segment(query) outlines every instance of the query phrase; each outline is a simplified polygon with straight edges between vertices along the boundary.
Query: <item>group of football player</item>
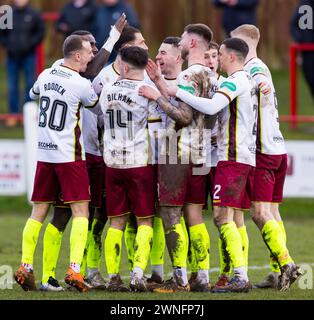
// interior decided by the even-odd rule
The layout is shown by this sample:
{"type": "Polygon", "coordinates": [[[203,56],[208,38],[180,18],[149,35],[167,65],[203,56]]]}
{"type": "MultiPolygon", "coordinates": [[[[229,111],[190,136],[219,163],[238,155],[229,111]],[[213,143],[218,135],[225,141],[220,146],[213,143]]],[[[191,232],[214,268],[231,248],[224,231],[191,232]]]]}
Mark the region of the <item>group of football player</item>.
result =
{"type": "Polygon", "coordinates": [[[52,203],[54,210],[52,219],[47,225],[43,241],[43,270],[40,291],[65,291],[56,278],[56,269],[64,231],[69,220],[73,217],[70,238],[70,263],[65,278],[67,289],[74,288],[81,292],[97,289],[113,292],[150,291],[161,293],[188,292],[249,292],[253,287],[248,277],[248,257],[249,241],[244,221],[244,211],[249,211],[269,251],[271,272],[255,288],[274,288],[286,291],[300,275],[299,267],[293,262],[286,245],[286,233],[279,211],[287,165],[287,157],[284,140],[279,128],[276,94],[269,69],[257,56],[257,48],[260,37],[259,29],[252,25],[243,25],[232,31],[230,36],[219,45],[213,41],[213,32],[204,24],[188,24],[180,37],[168,37],[161,43],[155,61],[148,58],[148,49],[141,31],[127,24],[124,13],[112,28],[109,37],[98,52],[93,34],[78,30],[64,40],[63,57],[41,73],[30,92],[31,98],[39,100],[38,125],[38,158],[32,199],[34,203],[32,213],[23,230],[21,265],[15,273],[15,279],[25,291],[37,290],[33,269],[34,255],[41,227],[52,203]],[[217,283],[210,283],[210,237],[203,218],[208,206],[209,194],[214,223],[219,232],[220,273],[217,283]],[[130,282],[127,286],[119,275],[123,236],[127,250],[130,282]],[[105,281],[100,271],[102,252],[102,235],[108,219],[108,224],[104,244],[104,255],[109,281],[105,281]],[[166,281],[164,271],[164,258],[165,246],[168,250],[174,275],[166,281]],[[118,53],[114,63],[106,65],[112,49],[118,53]],[[150,278],[144,275],[149,260],[152,272],[150,278]],[[183,70],[184,61],[188,66],[183,70]]]}

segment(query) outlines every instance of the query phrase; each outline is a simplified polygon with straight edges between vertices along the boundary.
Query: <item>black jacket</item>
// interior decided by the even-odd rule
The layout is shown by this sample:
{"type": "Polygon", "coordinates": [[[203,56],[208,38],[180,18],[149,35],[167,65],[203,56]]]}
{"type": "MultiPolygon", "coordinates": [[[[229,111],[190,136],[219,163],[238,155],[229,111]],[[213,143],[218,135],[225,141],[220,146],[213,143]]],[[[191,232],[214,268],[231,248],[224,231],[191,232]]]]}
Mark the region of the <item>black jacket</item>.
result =
{"type": "Polygon", "coordinates": [[[35,49],[38,45],[43,40],[45,31],[44,22],[41,17],[40,13],[29,6],[29,5],[21,9],[19,8],[13,7],[13,29],[9,29],[1,30],[0,35],[0,43],[7,49],[8,55],[14,57],[18,58],[35,51],[35,49]]]}
{"type": "Polygon", "coordinates": [[[305,13],[306,12],[300,13],[299,12],[299,8],[304,5],[306,5],[311,6],[314,11],[314,0],[301,0],[295,11],[293,16],[292,19],[290,27],[291,34],[295,42],[302,43],[314,43],[314,32],[313,28],[301,29],[299,24],[300,20],[300,19],[305,13]]]}
{"type": "Polygon", "coordinates": [[[233,6],[229,6],[220,2],[219,0],[213,0],[214,6],[220,7],[224,9],[222,21],[222,24],[225,31],[228,35],[233,30],[239,26],[243,24],[251,24],[256,25],[257,20],[256,13],[256,9],[259,3],[259,0],[239,0],[237,5],[233,6]]]}
{"type": "Polygon", "coordinates": [[[65,37],[69,36],[73,32],[77,30],[85,30],[93,33],[93,27],[95,22],[96,16],[96,10],[97,8],[93,1],[89,0],[83,6],[79,8],[75,7],[72,1],[65,5],[61,13],[60,17],[56,23],[56,27],[57,31],[63,33],[65,37]],[[64,31],[60,29],[60,24],[64,23],[69,27],[69,31],[64,33],[64,31]]]}

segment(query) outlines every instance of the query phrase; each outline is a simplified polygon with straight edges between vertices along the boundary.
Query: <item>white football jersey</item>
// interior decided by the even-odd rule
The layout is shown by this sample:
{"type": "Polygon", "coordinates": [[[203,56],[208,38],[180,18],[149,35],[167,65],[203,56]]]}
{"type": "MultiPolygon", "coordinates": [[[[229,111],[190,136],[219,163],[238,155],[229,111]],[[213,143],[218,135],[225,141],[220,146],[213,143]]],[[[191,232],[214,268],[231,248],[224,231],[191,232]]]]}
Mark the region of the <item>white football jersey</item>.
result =
{"type": "MultiPolygon", "coordinates": [[[[91,154],[98,156],[101,156],[102,154],[100,149],[99,132],[100,129],[99,126],[100,119],[88,109],[85,108],[81,110],[84,115],[83,118],[82,128],[83,138],[84,142],[85,152],[91,154]]],[[[56,61],[55,61],[51,68],[55,68],[60,66],[64,61],[64,59],[60,59],[56,61]]]]}
{"type": "MultiPolygon", "coordinates": [[[[120,73],[115,69],[114,64],[115,63],[111,63],[111,64],[102,69],[99,73],[94,79],[92,83],[94,89],[96,93],[97,93],[99,97],[103,88],[106,84],[112,84],[117,81],[120,76],[120,73]]],[[[144,72],[144,80],[146,83],[155,87],[154,83],[151,80],[147,74],[145,70],[144,72]]]]}
{"type": "Polygon", "coordinates": [[[30,93],[32,98],[39,97],[39,105],[38,152],[38,161],[57,163],[71,162],[78,160],[85,160],[85,153],[82,135],[82,119],[83,115],[81,111],[82,106],[91,108],[95,106],[98,100],[98,97],[93,89],[90,81],[80,76],[79,73],[71,69],[60,65],[56,67],[47,69],[42,72],[33,86],[30,93]]]}
{"type": "MultiPolygon", "coordinates": [[[[216,167],[218,163],[219,158],[218,157],[218,147],[217,142],[218,122],[218,116],[214,127],[211,131],[211,150],[210,155],[211,163],[211,167],[216,167]]],[[[217,85],[213,86],[214,93],[215,92],[219,89],[219,87],[226,79],[224,76],[220,75],[218,75],[217,81],[217,85]]]]}
{"type": "MultiPolygon", "coordinates": [[[[96,93],[100,95],[104,86],[108,84],[112,85],[112,84],[116,82],[120,76],[119,72],[115,68],[113,63],[100,70],[102,71],[95,77],[93,83],[93,87],[96,93]]],[[[153,149],[154,155],[150,160],[151,163],[157,163],[158,153],[157,132],[162,126],[162,111],[160,107],[156,107],[160,115],[156,115],[156,119],[150,121],[148,126],[150,133],[149,137],[151,139],[150,143],[153,149]]],[[[145,85],[150,85],[157,89],[155,85],[148,76],[146,71],[144,69],[144,79],[145,85]]]]}
{"type": "Polygon", "coordinates": [[[226,80],[222,82],[216,94],[220,93],[225,95],[230,101],[229,105],[220,111],[218,115],[218,129],[217,136],[219,161],[233,161],[250,165],[255,166],[256,137],[255,128],[254,96],[256,95],[256,85],[253,79],[247,72],[240,70],[229,76],[226,80]]]}
{"type": "Polygon", "coordinates": [[[257,152],[270,155],[278,155],[285,154],[286,152],[285,142],[282,134],[280,130],[278,110],[278,106],[275,89],[273,83],[271,74],[267,66],[258,58],[253,58],[247,62],[244,68],[251,75],[258,85],[264,79],[260,75],[266,77],[269,85],[271,86],[271,92],[267,95],[259,94],[257,124],[257,141],[256,139],[257,152]]]}
{"type": "Polygon", "coordinates": [[[157,119],[161,123],[160,115],[157,103],[138,95],[138,89],[142,86],[147,84],[145,80],[141,81],[123,79],[111,84],[104,85],[99,102],[104,118],[104,159],[107,166],[121,169],[128,168],[143,167],[150,163],[151,154],[150,150],[148,123],[150,122],[154,123],[157,119]]]}
{"type": "MultiPolygon", "coordinates": [[[[210,146],[203,137],[205,127],[205,123],[204,121],[205,115],[193,109],[193,120],[190,125],[181,129],[181,134],[178,147],[179,155],[180,159],[191,159],[192,163],[197,164],[201,164],[206,163],[206,151],[210,146]]],[[[215,75],[211,69],[200,64],[195,64],[181,72],[177,79],[177,85],[182,89],[187,91],[196,96],[201,96],[197,75],[200,74],[204,75],[210,79],[211,87],[213,87],[218,83],[215,75]]],[[[212,89],[208,87],[208,96],[211,97],[213,93],[212,89]]]]}

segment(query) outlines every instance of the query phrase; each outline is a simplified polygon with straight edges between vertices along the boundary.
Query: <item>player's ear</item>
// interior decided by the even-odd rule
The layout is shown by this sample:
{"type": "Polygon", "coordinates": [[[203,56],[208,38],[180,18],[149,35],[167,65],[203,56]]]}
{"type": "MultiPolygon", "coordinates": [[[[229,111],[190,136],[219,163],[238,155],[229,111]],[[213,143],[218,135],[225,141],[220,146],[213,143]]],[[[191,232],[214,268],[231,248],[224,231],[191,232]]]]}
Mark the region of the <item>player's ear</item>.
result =
{"type": "Polygon", "coordinates": [[[81,60],[81,56],[79,52],[77,52],[79,51],[75,52],[75,57],[76,61],[80,61],[81,60]]]}
{"type": "Polygon", "coordinates": [[[130,68],[128,64],[125,63],[123,66],[124,70],[125,73],[129,72],[130,68]]]}
{"type": "Polygon", "coordinates": [[[197,46],[197,40],[198,39],[192,38],[190,42],[190,47],[193,48],[197,46]]]}

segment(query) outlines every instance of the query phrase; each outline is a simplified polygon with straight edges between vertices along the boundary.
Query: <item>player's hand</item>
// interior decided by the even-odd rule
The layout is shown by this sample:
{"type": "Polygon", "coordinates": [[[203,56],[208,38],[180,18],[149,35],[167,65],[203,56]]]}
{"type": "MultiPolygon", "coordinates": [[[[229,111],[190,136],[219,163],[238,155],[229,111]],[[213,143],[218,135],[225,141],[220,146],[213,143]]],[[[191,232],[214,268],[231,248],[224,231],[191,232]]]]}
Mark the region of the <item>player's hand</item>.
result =
{"type": "Polygon", "coordinates": [[[158,61],[157,64],[151,59],[149,59],[146,67],[146,71],[148,75],[153,82],[158,82],[158,80],[160,80],[162,76],[159,63],[158,61]]]}
{"type": "Polygon", "coordinates": [[[127,23],[126,16],[125,12],[124,14],[123,12],[117,21],[116,20],[115,26],[117,30],[121,33],[127,23]]]}
{"type": "Polygon", "coordinates": [[[178,87],[176,86],[169,86],[166,91],[168,96],[176,96],[177,90],[178,92],[178,87]]]}
{"type": "Polygon", "coordinates": [[[260,91],[263,95],[267,95],[271,93],[271,88],[269,84],[265,82],[261,82],[258,86],[260,90],[260,91]]]}
{"type": "Polygon", "coordinates": [[[154,100],[155,101],[162,96],[160,92],[158,90],[151,88],[153,87],[146,86],[142,86],[139,88],[139,92],[138,92],[140,96],[144,96],[146,98],[150,100],[154,100]]]}

